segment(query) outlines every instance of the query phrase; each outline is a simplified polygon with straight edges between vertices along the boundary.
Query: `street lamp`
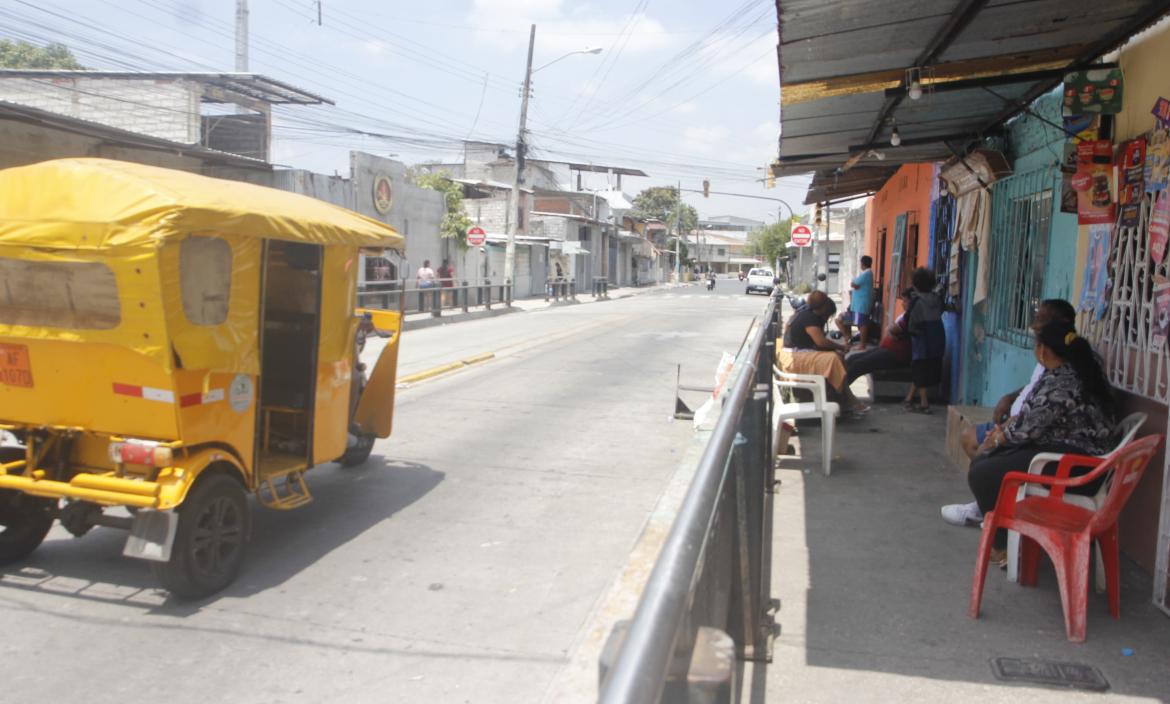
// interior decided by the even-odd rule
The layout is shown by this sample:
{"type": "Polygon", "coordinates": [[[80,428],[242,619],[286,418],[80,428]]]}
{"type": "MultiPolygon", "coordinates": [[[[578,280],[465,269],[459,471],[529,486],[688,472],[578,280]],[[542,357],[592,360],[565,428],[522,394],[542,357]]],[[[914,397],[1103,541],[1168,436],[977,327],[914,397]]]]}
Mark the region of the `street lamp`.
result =
{"type": "Polygon", "coordinates": [[[504,279],[514,285],[513,279],[515,259],[515,239],[520,221],[524,217],[523,208],[520,208],[520,188],[523,181],[523,173],[526,157],[526,121],[532,74],[567,57],[578,54],[599,54],[602,48],[588,48],[567,53],[541,66],[534,70],[532,66],[536,27],[533,23],[530,30],[530,39],[527,56],[526,72],[522,92],[522,100],[516,151],[516,165],[511,202],[516,209],[509,221],[505,260],[504,279]]]}
{"type": "Polygon", "coordinates": [[[595,48],[588,48],[572,51],[561,56],[535,69],[530,73],[534,74],[569,56],[580,54],[591,54],[595,55],[602,52],[602,47],[597,47],[595,48]]]}

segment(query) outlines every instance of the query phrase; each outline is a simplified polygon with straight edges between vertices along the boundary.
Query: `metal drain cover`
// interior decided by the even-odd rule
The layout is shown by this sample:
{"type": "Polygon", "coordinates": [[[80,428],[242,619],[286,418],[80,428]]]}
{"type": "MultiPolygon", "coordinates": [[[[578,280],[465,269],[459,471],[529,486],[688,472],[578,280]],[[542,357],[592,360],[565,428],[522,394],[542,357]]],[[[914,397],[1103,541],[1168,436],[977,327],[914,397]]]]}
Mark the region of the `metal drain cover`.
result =
{"type": "Polygon", "coordinates": [[[1109,689],[1109,683],[1098,669],[1092,666],[1078,663],[1053,661],[1031,658],[996,657],[990,661],[995,678],[1005,682],[1016,683],[1040,684],[1082,690],[1101,692],[1109,689]]]}

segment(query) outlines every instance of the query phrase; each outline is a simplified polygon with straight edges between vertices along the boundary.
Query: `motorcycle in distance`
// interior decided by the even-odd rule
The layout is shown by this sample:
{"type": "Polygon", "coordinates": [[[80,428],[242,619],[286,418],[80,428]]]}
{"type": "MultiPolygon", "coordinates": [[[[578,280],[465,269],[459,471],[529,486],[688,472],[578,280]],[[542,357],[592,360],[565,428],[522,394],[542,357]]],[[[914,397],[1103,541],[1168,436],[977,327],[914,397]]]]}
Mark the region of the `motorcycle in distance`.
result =
{"type": "Polygon", "coordinates": [[[707,278],[707,290],[712,292],[715,288],[716,284],[716,277],[714,272],[709,272],[707,278]]]}

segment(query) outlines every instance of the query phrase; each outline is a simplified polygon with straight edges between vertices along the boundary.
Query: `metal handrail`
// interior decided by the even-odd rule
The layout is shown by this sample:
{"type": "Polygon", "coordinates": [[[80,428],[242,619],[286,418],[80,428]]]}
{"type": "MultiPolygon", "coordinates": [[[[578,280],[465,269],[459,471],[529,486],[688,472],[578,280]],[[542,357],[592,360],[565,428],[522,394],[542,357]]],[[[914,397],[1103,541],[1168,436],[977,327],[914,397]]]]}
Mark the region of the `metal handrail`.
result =
{"type": "MultiPolygon", "coordinates": [[[[422,288],[407,288],[405,279],[392,282],[394,287],[380,288],[371,287],[357,292],[357,307],[399,310],[404,314],[428,312],[439,318],[444,310],[460,309],[467,313],[469,308],[483,306],[489,310],[494,302],[510,307],[513,300],[513,284],[507,280],[501,283],[492,283],[489,279],[473,284],[463,280],[461,285],[446,286],[438,285],[422,288]]],[[[436,283],[444,281],[456,282],[456,279],[435,279],[436,283]]]]}
{"type": "MultiPolygon", "coordinates": [[[[602,685],[599,701],[605,704],[646,704],[660,701],[672,661],[678,662],[678,645],[682,627],[690,615],[706,552],[715,528],[717,508],[729,483],[729,473],[746,471],[742,461],[737,461],[736,446],[747,442],[741,432],[746,408],[754,415],[764,411],[769,418],[771,399],[771,360],[763,357],[773,355],[778,322],[778,298],[774,296],[763,318],[741,357],[740,371],[727,394],[721,414],[697,466],[697,470],[649,578],[619,650],[602,685]]],[[[763,576],[756,586],[761,593],[746,601],[740,623],[756,633],[764,626],[768,564],[760,564],[759,569],[763,576]]],[[[759,520],[762,540],[759,561],[768,562],[771,541],[763,533],[770,524],[770,502],[764,502],[759,520]]],[[[771,435],[765,432],[765,437],[756,439],[764,456],[770,455],[771,435]]],[[[749,566],[733,561],[736,570],[748,570],[749,566]]],[[[737,479],[738,491],[743,492],[742,474],[737,479]]],[[[738,516],[737,521],[748,521],[747,516],[738,516]]],[[[741,557],[749,552],[741,546],[741,557]]],[[[744,635],[755,643],[755,636],[744,635]]]]}

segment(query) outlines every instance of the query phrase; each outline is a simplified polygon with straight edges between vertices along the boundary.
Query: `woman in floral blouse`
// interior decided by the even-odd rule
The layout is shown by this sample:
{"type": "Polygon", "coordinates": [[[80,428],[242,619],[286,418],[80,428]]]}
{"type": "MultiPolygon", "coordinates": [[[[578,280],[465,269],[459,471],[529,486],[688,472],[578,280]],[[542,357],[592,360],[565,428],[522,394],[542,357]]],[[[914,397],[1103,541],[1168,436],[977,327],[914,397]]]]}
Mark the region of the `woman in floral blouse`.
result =
{"type": "MultiPolygon", "coordinates": [[[[1045,369],[1019,413],[1004,424],[990,431],[970,466],[968,482],[983,514],[994,509],[1004,476],[1011,471],[1026,471],[1033,457],[1042,452],[1071,453],[1086,455],[1104,455],[1112,449],[1115,403],[1111,387],[1089,343],[1077,335],[1072,325],[1063,321],[1052,321],[1033,331],[1036,337],[1034,352],[1037,360],[1045,369]]],[[[991,564],[1006,564],[1006,531],[997,531],[991,564]]],[[[1089,495],[1096,494],[1102,481],[1097,481],[1072,491],[1089,495]]],[[[1072,477],[1088,473],[1092,468],[1082,467],[1071,470],[1072,477]]],[[[1051,464],[1043,470],[1045,474],[1053,474],[1057,465],[1051,464]]]]}

